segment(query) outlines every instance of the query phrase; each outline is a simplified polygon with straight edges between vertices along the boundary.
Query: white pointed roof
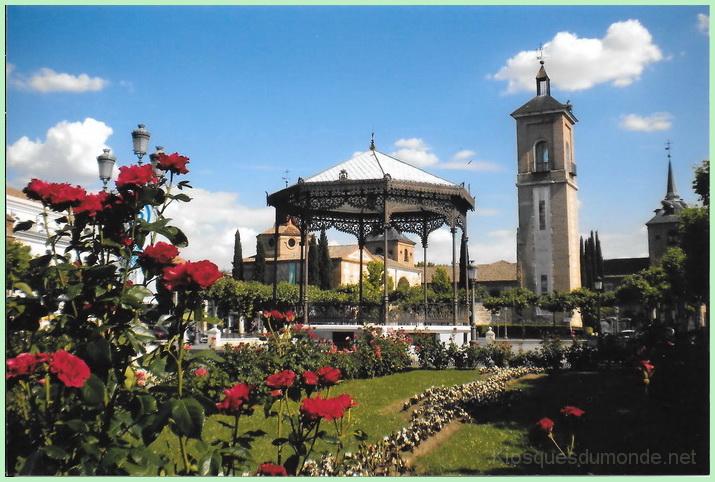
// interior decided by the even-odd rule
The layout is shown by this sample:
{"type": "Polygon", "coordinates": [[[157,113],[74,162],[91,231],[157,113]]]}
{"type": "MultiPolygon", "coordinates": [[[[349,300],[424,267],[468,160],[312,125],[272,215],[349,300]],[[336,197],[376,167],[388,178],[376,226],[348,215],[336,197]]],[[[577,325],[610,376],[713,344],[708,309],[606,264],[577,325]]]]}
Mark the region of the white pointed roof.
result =
{"type": "Polygon", "coordinates": [[[344,170],[347,174],[347,180],[370,180],[383,179],[385,174],[389,174],[392,180],[433,184],[447,186],[457,186],[456,184],[429,173],[400,160],[375,150],[371,150],[358,154],[350,159],[318,173],[306,179],[305,182],[327,182],[341,180],[340,173],[344,170]]]}

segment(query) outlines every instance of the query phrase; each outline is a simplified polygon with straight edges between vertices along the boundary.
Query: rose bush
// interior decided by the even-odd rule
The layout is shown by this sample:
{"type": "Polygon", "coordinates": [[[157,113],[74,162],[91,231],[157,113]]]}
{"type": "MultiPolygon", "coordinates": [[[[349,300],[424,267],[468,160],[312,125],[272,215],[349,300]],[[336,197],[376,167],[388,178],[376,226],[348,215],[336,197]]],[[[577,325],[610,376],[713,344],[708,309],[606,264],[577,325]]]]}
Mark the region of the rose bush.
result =
{"type": "MultiPolygon", "coordinates": [[[[218,407],[195,389],[192,365],[205,366],[207,358],[218,359],[214,352],[189,353],[181,340],[187,325],[202,320],[202,292],[222,276],[209,260],[174,264],[187,238],[163,215],[170,204],[191,201],[183,191],[190,187],[187,181],[175,182],[175,176],[187,173],[188,158],[174,154],[162,157],[156,170],[150,165],[121,166],[115,183],[116,191],[88,193],[83,187],[32,179],[24,190],[28,197],[43,203],[48,254],[30,260],[32,275],[13,282],[13,295],[6,299],[7,352],[6,357],[7,474],[15,475],[142,475],[218,473],[234,440],[204,449],[200,458],[190,457],[187,444],[202,444],[201,431],[207,415],[248,405],[235,386],[225,406],[218,407]],[[177,467],[151,450],[151,443],[167,429],[176,440],[182,463],[177,467]],[[161,318],[168,326],[172,338],[164,345],[153,345],[155,335],[147,328],[161,318]],[[62,213],[56,223],[49,223],[49,211],[62,213]],[[151,209],[155,219],[148,221],[140,214],[151,209]],[[58,241],[67,241],[70,247],[59,251],[58,241]]],[[[31,229],[33,221],[16,224],[16,231],[31,229]]]]}

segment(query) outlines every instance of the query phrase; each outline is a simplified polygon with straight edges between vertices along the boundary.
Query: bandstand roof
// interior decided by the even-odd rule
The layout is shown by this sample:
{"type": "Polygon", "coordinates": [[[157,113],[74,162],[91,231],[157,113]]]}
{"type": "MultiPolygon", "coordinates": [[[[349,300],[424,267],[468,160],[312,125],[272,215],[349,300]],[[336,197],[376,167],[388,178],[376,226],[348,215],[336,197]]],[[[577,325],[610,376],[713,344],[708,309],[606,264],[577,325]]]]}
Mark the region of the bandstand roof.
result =
{"type": "Polygon", "coordinates": [[[383,179],[385,174],[389,174],[392,180],[459,187],[458,185],[422,170],[398,159],[372,149],[354,156],[350,159],[318,173],[306,179],[305,182],[327,182],[340,180],[341,172],[345,173],[350,180],[372,180],[383,179]]]}

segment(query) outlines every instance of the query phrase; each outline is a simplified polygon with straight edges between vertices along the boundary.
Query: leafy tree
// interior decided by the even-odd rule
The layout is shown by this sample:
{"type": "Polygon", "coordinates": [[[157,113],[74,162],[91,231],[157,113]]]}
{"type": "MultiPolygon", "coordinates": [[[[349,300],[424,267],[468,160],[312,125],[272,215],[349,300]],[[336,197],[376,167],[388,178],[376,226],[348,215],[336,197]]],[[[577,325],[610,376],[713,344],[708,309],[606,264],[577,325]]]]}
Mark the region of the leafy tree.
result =
{"type": "Polygon", "coordinates": [[[442,296],[449,295],[453,288],[452,283],[447,272],[445,268],[441,267],[437,267],[432,277],[431,281],[432,285],[432,289],[437,296],[442,296]]]}
{"type": "Polygon", "coordinates": [[[8,240],[6,244],[6,282],[8,287],[12,287],[17,282],[28,280],[31,276],[30,262],[32,258],[30,247],[24,244],[14,240],[8,240]]]}
{"type": "Polygon", "coordinates": [[[692,185],[694,191],[699,197],[704,206],[709,206],[709,159],[702,161],[701,165],[695,168],[695,176],[692,185]]]}
{"type": "Polygon", "coordinates": [[[551,312],[553,317],[553,326],[556,327],[556,313],[571,312],[575,307],[575,301],[573,297],[570,293],[566,292],[553,291],[553,292],[541,297],[538,301],[538,305],[542,308],[551,312]]]}
{"type": "Polygon", "coordinates": [[[256,251],[256,256],[254,265],[253,280],[262,283],[266,283],[266,261],[265,250],[263,245],[264,244],[257,240],[256,251]]]}
{"type": "Polygon", "coordinates": [[[235,235],[234,248],[234,253],[232,265],[232,275],[233,279],[238,280],[243,280],[244,276],[244,271],[242,249],[241,241],[240,236],[240,232],[237,228],[235,235]]]}
{"type": "MultiPolygon", "coordinates": [[[[380,300],[383,293],[384,275],[384,263],[377,261],[371,261],[366,264],[366,271],[363,275],[363,280],[364,292],[366,299],[376,302],[380,300]]],[[[388,293],[392,291],[392,279],[388,276],[387,282],[388,288],[388,293]]]]}

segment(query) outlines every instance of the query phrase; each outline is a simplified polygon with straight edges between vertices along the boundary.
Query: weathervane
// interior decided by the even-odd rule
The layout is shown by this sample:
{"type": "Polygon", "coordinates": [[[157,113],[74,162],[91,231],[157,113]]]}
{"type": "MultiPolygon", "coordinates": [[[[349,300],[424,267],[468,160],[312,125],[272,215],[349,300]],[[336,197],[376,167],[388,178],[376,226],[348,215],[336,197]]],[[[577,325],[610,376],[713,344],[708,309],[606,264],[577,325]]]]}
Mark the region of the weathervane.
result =
{"type": "Polygon", "coordinates": [[[290,171],[288,170],[285,171],[285,176],[282,178],[285,182],[286,187],[288,187],[289,182],[290,178],[289,175],[290,171]]]}
{"type": "Polygon", "coordinates": [[[671,142],[669,139],[666,143],[666,145],[665,149],[667,152],[668,161],[670,162],[671,160],[671,156],[670,152],[671,150],[671,142]]]}
{"type": "Polygon", "coordinates": [[[544,48],[542,43],[540,43],[538,51],[539,51],[539,53],[536,58],[540,61],[540,64],[544,65],[544,60],[546,57],[544,54],[544,48]]]}

